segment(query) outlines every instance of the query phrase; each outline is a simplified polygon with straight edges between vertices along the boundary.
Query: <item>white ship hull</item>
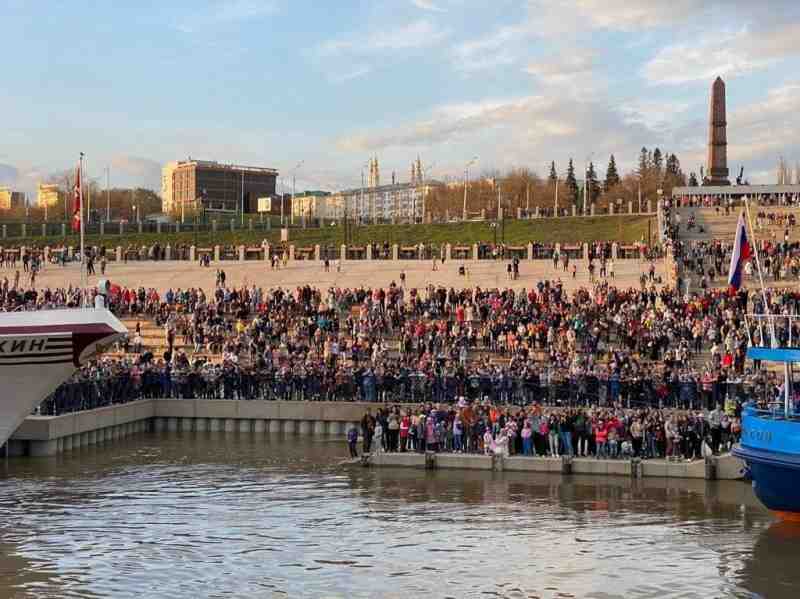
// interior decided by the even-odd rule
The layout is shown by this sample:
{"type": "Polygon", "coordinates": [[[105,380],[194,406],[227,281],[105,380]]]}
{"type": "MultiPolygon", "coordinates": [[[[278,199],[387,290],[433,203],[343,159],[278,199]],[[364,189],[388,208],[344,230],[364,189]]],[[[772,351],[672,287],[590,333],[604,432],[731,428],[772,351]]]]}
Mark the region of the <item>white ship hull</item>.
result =
{"type": "Polygon", "coordinates": [[[99,346],[107,346],[128,331],[115,316],[105,309],[75,309],[32,312],[0,313],[0,446],[2,446],[37,405],[73,374],[78,367],[96,353],[99,346]]]}

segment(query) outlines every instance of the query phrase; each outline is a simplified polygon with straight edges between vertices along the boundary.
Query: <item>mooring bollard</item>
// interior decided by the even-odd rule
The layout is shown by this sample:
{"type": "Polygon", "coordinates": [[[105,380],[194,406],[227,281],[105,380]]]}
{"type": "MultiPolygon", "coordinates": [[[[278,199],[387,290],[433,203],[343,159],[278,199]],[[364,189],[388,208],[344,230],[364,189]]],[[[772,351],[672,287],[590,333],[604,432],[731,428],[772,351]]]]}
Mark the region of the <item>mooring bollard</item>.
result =
{"type": "Polygon", "coordinates": [[[705,457],[705,480],[716,480],[717,476],[717,467],[716,460],[713,456],[705,457]]]}
{"type": "Polygon", "coordinates": [[[436,453],[431,451],[426,451],[425,456],[425,470],[436,470],[436,453]]]}
{"type": "Polygon", "coordinates": [[[504,456],[501,454],[492,454],[492,470],[496,472],[504,472],[504,456]]]}

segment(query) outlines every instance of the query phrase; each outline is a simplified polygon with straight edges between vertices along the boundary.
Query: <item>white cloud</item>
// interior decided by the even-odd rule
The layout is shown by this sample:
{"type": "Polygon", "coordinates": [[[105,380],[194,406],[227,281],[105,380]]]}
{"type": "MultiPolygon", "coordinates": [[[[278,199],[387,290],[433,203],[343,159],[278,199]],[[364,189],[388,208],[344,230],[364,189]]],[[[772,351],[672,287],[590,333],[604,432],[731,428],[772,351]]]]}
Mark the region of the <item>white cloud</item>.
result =
{"type": "Polygon", "coordinates": [[[255,19],[270,15],[276,12],[278,7],[275,1],[269,0],[216,0],[205,9],[196,5],[192,11],[188,12],[175,27],[185,33],[192,33],[209,27],[255,19]]]}
{"type": "Polygon", "coordinates": [[[729,154],[732,159],[748,160],[761,159],[770,156],[776,159],[778,155],[784,155],[791,160],[800,157],[800,140],[795,133],[800,127],[800,80],[785,83],[768,91],[766,97],[761,101],[728,112],[728,132],[729,154]]]}
{"type": "Polygon", "coordinates": [[[336,73],[329,74],[329,79],[334,83],[345,83],[365,76],[371,72],[372,68],[370,66],[363,65],[359,66],[356,66],[348,70],[336,73]]]}
{"type": "Polygon", "coordinates": [[[347,53],[360,54],[421,48],[437,45],[450,35],[450,31],[437,25],[431,21],[423,19],[392,29],[372,31],[365,34],[354,34],[347,37],[330,40],[320,45],[317,49],[317,53],[321,56],[332,56],[347,53]]]}
{"type": "Polygon", "coordinates": [[[423,10],[437,12],[445,12],[444,9],[435,4],[430,0],[411,0],[411,3],[418,8],[423,10]]]}
{"type": "Polygon", "coordinates": [[[110,161],[110,167],[112,175],[116,179],[121,172],[124,176],[124,180],[131,180],[140,182],[136,184],[150,189],[160,189],[161,171],[162,164],[150,159],[136,156],[126,155],[116,155],[110,161]]]}
{"type": "Polygon", "coordinates": [[[563,52],[559,55],[551,56],[543,60],[530,62],[525,70],[548,85],[557,85],[570,84],[579,79],[592,76],[596,54],[593,50],[572,50],[563,52]]]}
{"type": "Polygon", "coordinates": [[[626,123],[636,123],[644,125],[650,129],[662,131],[673,128],[676,121],[687,113],[690,107],[690,103],[665,100],[657,101],[642,99],[637,99],[623,104],[619,107],[626,123]]]}
{"type": "Polygon", "coordinates": [[[0,164],[0,186],[12,186],[16,182],[18,175],[18,169],[12,165],[4,164],[0,164]]]}
{"type": "Polygon", "coordinates": [[[577,153],[593,151],[597,158],[615,152],[620,160],[621,149],[629,148],[632,159],[638,147],[651,143],[651,132],[641,124],[624,124],[622,115],[601,102],[576,100],[571,97],[533,96],[488,99],[478,102],[442,105],[433,109],[428,117],[422,120],[343,137],[337,143],[338,149],[357,153],[376,152],[406,155],[420,150],[432,159],[439,154],[439,162],[458,160],[459,148],[463,154],[481,155],[481,163],[489,167],[505,167],[517,164],[533,165],[554,159],[560,162],[577,153]]]}
{"type": "Polygon", "coordinates": [[[460,43],[453,48],[452,57],[455,65],[459,70],[467,72],[484,70],[515,63],[524,55],[525,49],[521,47],[522,42],[533,37],[535,32],[528,22],[517,25],[508,25],[500,27],[486,36],[460,43]]]}
{"type": "Polygon", "coordinates": [[[768,27],[758,27],[746,26],[737,30],[715,31],[698,38],[685,40],[662,48],[642,69],[643,76],[652,84],[678,85],[694,81],[713,79],[717,76],[731,77],[745,75],[770,66],[782,60],[800,55],[800,45],[796,42],[800,36],[800,22],[794,21],[768,27]]]}

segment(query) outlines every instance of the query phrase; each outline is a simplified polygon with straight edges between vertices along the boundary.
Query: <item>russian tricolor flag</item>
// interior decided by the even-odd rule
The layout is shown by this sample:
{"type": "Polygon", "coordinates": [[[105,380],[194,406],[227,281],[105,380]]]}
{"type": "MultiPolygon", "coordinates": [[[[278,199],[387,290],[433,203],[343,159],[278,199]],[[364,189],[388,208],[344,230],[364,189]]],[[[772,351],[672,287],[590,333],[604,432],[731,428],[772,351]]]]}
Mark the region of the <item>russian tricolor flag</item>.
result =
{"type": "Polygon", "coordinates": [[[744,213],[741,213],[738,221],[735,240],[730,265],[728,282],[732,291],[738,291],[741,286],[744,263],[750,259],[753,255],[753,250],[748,240],[745,223],[744,213]]]}

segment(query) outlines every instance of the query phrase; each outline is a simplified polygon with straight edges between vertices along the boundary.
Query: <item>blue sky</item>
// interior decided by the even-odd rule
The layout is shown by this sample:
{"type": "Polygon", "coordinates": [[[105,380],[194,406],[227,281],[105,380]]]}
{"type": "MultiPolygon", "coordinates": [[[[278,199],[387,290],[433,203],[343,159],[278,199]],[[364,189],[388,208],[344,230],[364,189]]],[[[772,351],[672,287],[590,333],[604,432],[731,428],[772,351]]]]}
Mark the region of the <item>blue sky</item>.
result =
{"type": "Polygon", "coordinates": [[[389,0],[382,2],[256,0],[141,2],[39,2],[0,0],[5,55],[0,100],[0,183],[31,191],[39,179],[72,166],[79,151],[87,153],[90,174],[97,176],[110,164],[113,184],[157,187],[162,162],[191,157],[276,167],[285,173],[301,160],[299,187],[334,188],[358,184],[363,163],[377,154],[385,181],[394,169],[405,180],[412,160],[419,154],[433,177],[459,176],[465,162],[477,155],[480,170],[526,166],[542,173],[551,159],[563,170],[570,155],[580,166],[591,156],[602,172],[612,151],[623,169],[631,168],[642,145],[677,152],[687,173],[704,162],[709,87],[716,74],[727,82],[730,170],[743,164],[751,181],[771,182],[778,157],[800,161],[800,75],[800,1],[619,0],[491,0],[389,0]]]}

